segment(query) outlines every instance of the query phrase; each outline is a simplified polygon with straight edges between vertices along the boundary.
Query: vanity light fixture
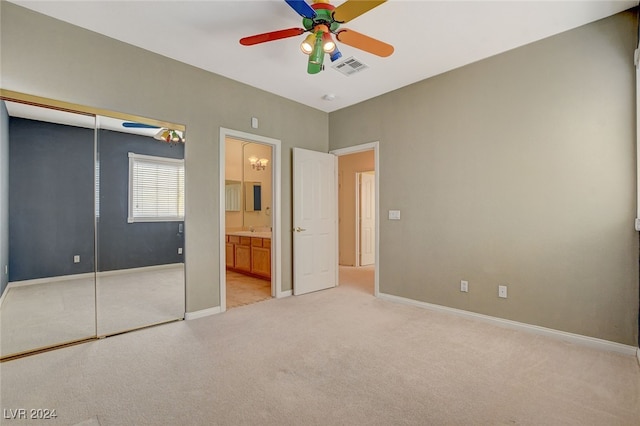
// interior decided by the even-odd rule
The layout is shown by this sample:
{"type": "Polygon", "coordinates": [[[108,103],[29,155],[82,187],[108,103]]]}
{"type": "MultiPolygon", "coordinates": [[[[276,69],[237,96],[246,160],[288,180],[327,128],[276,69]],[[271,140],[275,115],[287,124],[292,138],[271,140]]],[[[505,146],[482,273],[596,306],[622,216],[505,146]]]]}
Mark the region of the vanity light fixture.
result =
{"type": "Polygon", "coordinates": [[[259,159],[255,156],[252,156],[248,158],[248,159],[251,165],[254,170],[265,170],[269,160],[264,158],[259,159]]]}

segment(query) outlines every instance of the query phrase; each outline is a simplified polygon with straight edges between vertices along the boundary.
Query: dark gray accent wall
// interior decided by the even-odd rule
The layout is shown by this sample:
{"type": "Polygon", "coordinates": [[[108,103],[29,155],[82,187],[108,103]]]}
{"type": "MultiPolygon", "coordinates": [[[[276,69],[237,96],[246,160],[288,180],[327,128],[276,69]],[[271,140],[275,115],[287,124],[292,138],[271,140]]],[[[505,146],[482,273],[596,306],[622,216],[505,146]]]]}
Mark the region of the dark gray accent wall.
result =
{"type": "Polygon", "coordinates": [[[184,222],[127,223],[128,201],[128,152],[173,158],[184,158],[184,144],[169,144],[146,137],[104,130],[99,130],[100,198],[100,213],[97,220],[98,238],[98,262],[94,262],[94,130],[18,118],[9,118],[8,138],[10,165],[9,206],[9,281],[15,281],[91,272],[95,270],[104,271],[182,262],[184,254],[178,254],[178,248],[184,248],[184,222]],[[80,255],[80,263],[74,263],[74,255],[80,255]]]}
{"type": "Polygon", "coordinates": [[[129,151],[138,154],[184,159],[184,144],[170,144],[143,136],[121,133],[108,130],[99,130],[100,187],[100,213],[98,221],[98,271],[104,271],[183,262],[183,255],[178,255],[178,248],[184,247],[184,235],[183,222],[147,222],[127,223],[128,209],[128,179],[129,151]]]}
{"type": "Polygon", "coordinates": [[[94,160],[94,130],[10,117],[9,122],[9,281],[15,281],[90,272],[94,271],[94,160]],[[80,255],[80,263],[74,263],[74,255],[80,255]]]}
{"type": "Polygon", "coordinates": [[[9,263],[8,256],[9,237],[8,216],[9,188],[8,184],[9,176],[9,118],[5,103],[0,100],[0,295],[4,292],[8,282],[8,275],[6,269],[9,263]]]}

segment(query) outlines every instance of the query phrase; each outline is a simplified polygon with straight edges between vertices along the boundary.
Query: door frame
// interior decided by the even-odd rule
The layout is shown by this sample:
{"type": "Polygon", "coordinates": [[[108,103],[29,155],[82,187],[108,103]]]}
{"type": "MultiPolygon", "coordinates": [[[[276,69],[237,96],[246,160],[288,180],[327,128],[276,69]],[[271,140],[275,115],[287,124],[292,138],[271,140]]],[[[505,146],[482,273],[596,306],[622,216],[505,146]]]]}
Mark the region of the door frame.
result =
{"type": "Polygon", "coordinates": [[[219,147],[219,179],[220,183],[219,194],[219,251],[220,312],[226,312],[226,273],[225,250],[226,244],[225,237],[226,233],[225,192],[225,159],[226,137],[272,146],[272,160],[270,166],[271,170],[273,203],[272,210],[271,274],[271,289],[272,297],[280,298],[290,295],[282,290],[282,253],[281,214],[282,210],[281,195],[281,140],[226,128],[220,126],[219,147]]]}
{"type": "MultiPolygon", "coordinates": [[[[343,155],[347,155],[367,151],[374,151],[375,192],[375,211],[376,215],[375,222],[375,254],[374,277],[374,296],[378,297],[380,292],[379,287],[379,260],[380,256],[379,249],[380,231],[379,233],[380,223],[380,199],[379,194],[380,182],[379,147],[379,142],[376,141],[333,150],[329,151],[338,157],[343,155]]],[[[336,221],[336,232],[338,232],[338,245],[340,236],[338,229],[338,224],[336,221]]],[[[336,181],[338,178],[338,168],[336,168],[336,181]]]]}

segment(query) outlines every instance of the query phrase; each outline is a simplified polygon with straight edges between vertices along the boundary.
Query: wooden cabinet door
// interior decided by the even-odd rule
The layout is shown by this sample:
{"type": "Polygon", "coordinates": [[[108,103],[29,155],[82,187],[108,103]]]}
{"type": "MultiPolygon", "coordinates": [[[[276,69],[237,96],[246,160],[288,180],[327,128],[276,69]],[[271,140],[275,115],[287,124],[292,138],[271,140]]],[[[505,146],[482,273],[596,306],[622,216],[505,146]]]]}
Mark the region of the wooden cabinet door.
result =
{"type": "Polygon", "coordinates": [[[270,277],[271,267],[271,262],[270,249],[259,247],[254,246],[251,247],[252,253],[252,268],[251,272],[257,275],[266,277],[270,277]]]}
{"type": "Polygon", "coordinates": [[[235,267],[235,261],[234,244],[232,243],[226,243],[226,250],[225,254],[226,260],[226,266],[231,268],[235,267]]]}
{"type": "Polygon", "coordinates": [[[235,269],[251,272],[251,247],[243,245],[235,245],[235,269]]]}

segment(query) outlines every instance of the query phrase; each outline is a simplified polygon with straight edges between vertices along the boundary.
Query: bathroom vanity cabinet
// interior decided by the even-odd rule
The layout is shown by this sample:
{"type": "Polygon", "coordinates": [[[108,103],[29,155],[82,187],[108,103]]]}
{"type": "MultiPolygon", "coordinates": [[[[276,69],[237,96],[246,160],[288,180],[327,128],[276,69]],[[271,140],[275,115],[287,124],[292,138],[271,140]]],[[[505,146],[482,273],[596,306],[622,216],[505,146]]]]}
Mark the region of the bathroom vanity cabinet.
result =
{"type": "Polygon", "coordinates": [[[271,238],[248,236],[232,234],[226,234],[226,268],[232,270],[249,275],[270,279],[271,277],[271,238]]]}

